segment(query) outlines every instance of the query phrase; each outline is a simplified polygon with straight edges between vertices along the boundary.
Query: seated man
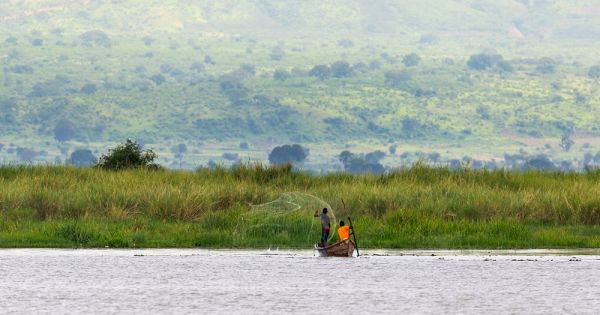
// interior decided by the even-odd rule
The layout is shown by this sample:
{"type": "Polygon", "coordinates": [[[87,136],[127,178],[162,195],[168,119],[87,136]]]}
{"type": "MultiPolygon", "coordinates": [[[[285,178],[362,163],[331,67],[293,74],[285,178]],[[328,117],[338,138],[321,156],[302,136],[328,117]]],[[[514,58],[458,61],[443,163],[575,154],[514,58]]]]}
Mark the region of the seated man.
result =
{"type": "Polygon", "coordinates": [[[338,229],[338,233],[340,240],[341,241],[349,238],[349,231],[351,227],[345,225],[344,221],[342,220],[339,225],[340,225],[340,228],[338,229]]]}

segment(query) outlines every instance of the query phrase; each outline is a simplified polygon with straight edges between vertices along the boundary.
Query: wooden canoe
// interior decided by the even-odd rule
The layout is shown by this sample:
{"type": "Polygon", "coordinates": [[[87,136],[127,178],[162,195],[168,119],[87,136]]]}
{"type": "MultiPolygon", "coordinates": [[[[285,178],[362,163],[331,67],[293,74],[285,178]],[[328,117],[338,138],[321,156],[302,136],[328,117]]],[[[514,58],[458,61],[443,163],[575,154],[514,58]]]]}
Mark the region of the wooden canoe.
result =
{"type": "Polygon", "coordinates": [[[336,257],[352,257],[355,250],[355,244],[351,239],[347,239],[325,247],[319,247],[316,243],[314,249],[318,252],[319,256],[323,257],[327,257],[331,256],[336,257]]]}

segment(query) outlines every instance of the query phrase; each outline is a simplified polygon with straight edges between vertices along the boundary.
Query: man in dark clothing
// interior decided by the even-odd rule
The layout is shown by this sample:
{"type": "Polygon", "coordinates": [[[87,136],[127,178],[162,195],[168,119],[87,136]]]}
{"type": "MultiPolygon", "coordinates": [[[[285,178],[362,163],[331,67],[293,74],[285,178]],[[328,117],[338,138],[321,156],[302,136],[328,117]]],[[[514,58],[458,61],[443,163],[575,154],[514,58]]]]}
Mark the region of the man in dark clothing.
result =
{"type": "Polygon", "coordinates": [[[322,233],[320,246],[325,247],[327,246],[327,240],[329,236],[330,228],[330,219],[327,213],[328,213],[328,209],[327,208],[323,208],[322,212],[319,216],[318,211],[315,212],[314,217],[319,217],[321,222],[322,229],[322,233]]]}

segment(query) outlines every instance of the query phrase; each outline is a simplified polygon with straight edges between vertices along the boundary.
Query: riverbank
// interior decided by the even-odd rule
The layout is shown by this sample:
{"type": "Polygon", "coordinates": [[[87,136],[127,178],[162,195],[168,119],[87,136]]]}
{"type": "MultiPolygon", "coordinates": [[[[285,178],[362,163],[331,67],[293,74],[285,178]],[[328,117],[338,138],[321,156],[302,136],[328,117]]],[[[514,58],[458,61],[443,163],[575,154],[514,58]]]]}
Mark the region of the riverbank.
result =
{"type": "Polygon", "coordinates": [[[277,208],[259,209],[252,206],[268,203],[291,191],[318,197],[330,206],[337,219],[352,216],[361,247],[369,248],[442,248],[446,249],[577,248],[600,248],[600,173],[553,173],[462,170],[458,171],[418,166],[381,176],[359,176],[347,174],[312,176],[283,167],[262,167],[257,165],[241,167],[233,170],[220,169],[191,172],[134,170],[118,172],[62,167],[0,167],[0,247],[51,247],[62,248],[85,247],[153,248],[166,247],[191,248],[308,248],[319,239],[319,227],[312,215],[315,206],[311,204],[300,211],[285,213],[277,208]]]}

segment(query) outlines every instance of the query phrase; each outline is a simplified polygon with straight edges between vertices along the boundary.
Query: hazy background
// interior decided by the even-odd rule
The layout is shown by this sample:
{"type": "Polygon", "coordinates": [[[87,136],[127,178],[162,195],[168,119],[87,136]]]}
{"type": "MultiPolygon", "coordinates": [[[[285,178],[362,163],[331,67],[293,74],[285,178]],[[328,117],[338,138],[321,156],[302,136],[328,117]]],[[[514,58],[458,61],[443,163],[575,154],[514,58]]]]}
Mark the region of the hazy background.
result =
{"type": "Polygon", "coordinates": [[[264,162],[273,148],[285,144],[299,144],[310,151],[305,161],[297,166],[318,172],[345,169],[360,172],[365,166],[347,164],[337,156],[346,149],[365,164],[391,168],[421,160],[433,164],[522,168],[526,167],[580,169],[600,164],[600,96],[598,92],[600,71],[600,5],[598,1],[510,0],[444,0],[394,1],[390,0],[290,1],[251,0],[219,1],[81,0],[77,1],[3,0],[0,9],[0,162],[66,163],[76,150],[89,150],[97,157],[116,143],[131,138],[158,152],[161,164],[173,168],[188,168],[256,159],[264,162]]]}

